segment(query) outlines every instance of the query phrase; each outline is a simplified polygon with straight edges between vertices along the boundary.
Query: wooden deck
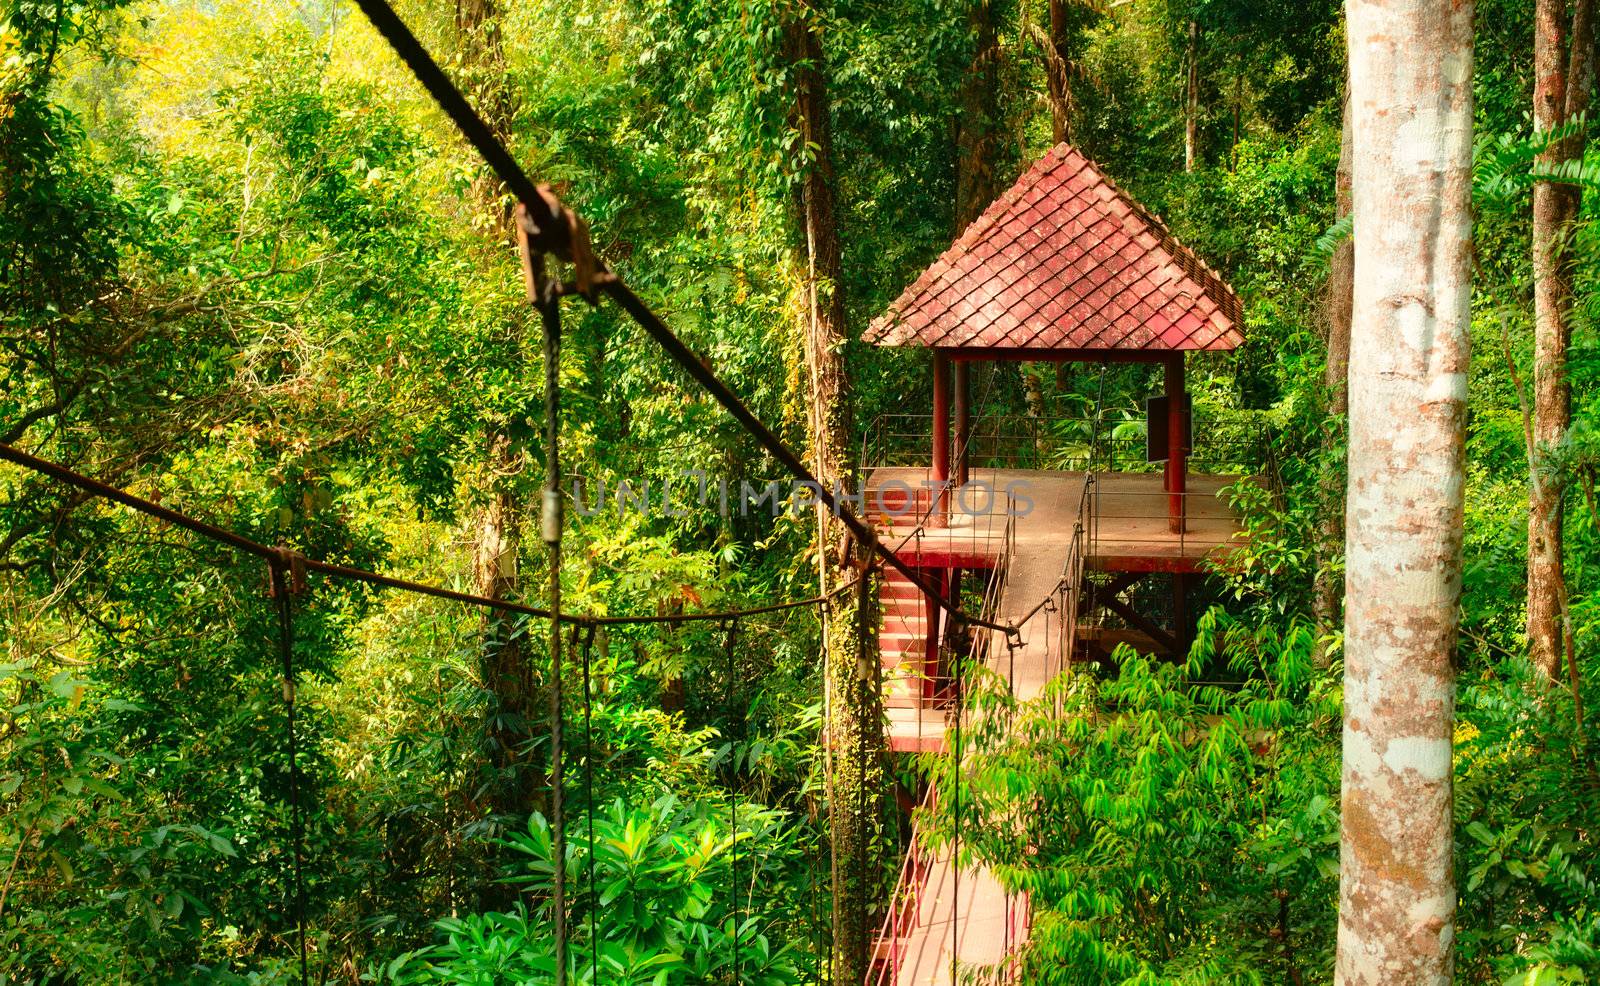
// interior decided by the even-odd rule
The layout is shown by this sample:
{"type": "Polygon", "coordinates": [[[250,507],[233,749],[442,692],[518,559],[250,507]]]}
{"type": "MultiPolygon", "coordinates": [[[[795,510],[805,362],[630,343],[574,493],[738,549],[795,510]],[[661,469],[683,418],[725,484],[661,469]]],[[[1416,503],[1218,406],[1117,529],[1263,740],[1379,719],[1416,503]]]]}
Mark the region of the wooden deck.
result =
{"type": "Polygon", "coordinates": [[[947,850],[932,861],[919,897],[915,924],[906,936],[893,943],[901,955],[892,982],[895,986],[956,986],[960,970],[969,967],[993,967],[1005,960],[1013,936],[1019,933],[1021,898],[1010,898],[987,869],[956,869],[947,850]]]}
{"type": "MultiPolygon", "coordinates": [[[[1087,567],[1106,572],[1195,572],[1224,558],[1238,540],[1241,527],[1221,492],[1241,479],[1233,476],[1191,475],[1182,502],[1185,515],[1181,530],[1173,531],[1169,500],[1159,473],[1100,473],[1093,475],[1091,510],[1081,510],[1086,488],[1086,474],[1027,470],[984,470],[971,477],[994,490],[1017,492],[1016,516],[1010,520],[1011,556],[1006,590],[997,607],[1001,622],[1020,620],[1057,585],[1070,552],[1075,525],[1087,523],[1087,567]]],[[[919,568],[990,569],[1000,560],[1008,534],[1004,500],[987,507],[981,494],[968,497],[969,504],[989,512],[955,510],[945,521],[926,518],[927,493],[909,503],[895,500],[892,491],[921,490],[930,473],[924,468],[877,468],[868,477],[868,509],[885,541],[899,546],[898,555],[919,568]]],[[[889,744],[897,751],[943,750],[944,712],[920,707],[926,698],[915,682],[926,680],[929,631],[927,609],[915,588],[888,575],[884,590],[883,658],[890,715],[889,744]]],[[[1010,678],[1019,698],[1033,698],[1064,665],[1057,613],[1042,610],[1020,627],[1024,646],[1010,652],[1002,645],[990,648],[995,669],[1010,678]]]]}
{"type": "MultiPolygon", "coordinates": [[[[1094,473],[1093,502],[1089,517],[1094,552],[1088,561],[1101,571],[1200,571],[1206,561],[1224,556],[1241,528],[1221,491],[1241,481],[1239,476],[1190,474],[1181,501],[1185,516],[1179,530],[1173,529],[1169,494],[1163,490],[1161,473],[1094,473]]],[[[1013,490],[1019,495],[1014,530],[1018,557],[1069,537],[1080,516],[1079,506],[1085,486],[1085,474],[1034,470],[983,470],[972,473],[971,481],[999,491],[1013,490]]],[[[934,568],[945,564],[979,568],[998,551],[1004,532],[1004,504],[998,501],[990,512],[979,512],[987,498],[975,491],[966,500],[975,510],[969,514],[956,502],[946,522],[931,518],[899,553],[908,560],[934,568]]],[[[888,542],[894,543],[911,533],[926,508],[926,492],[916,502],[904,504],[895,496],[903,487],[919,491],[932,474],[921,467],[880,467],[868,475],[868,512],[888,542]]]]}

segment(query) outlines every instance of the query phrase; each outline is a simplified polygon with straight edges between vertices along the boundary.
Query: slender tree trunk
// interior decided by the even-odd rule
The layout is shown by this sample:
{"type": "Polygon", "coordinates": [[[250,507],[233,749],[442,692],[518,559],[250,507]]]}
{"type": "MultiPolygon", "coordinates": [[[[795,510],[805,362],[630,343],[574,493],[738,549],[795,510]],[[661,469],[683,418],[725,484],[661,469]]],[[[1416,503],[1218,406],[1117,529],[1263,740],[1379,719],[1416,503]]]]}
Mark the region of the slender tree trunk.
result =
{"type": "Polygon", "coordinates": [[[1243,67],[1235,66],[1232,136],[1230,146],[1230,161],[1229,168],[1230,172],[1237,172],[1237,151],[1240,138],[1243,95],[1243,67]]]}
{"type": "Polygon", "coordinates": [[[1197,20],[1188,22],[1188,40],[1186,52],[1186,77],[1184,118],[1185,132],[1185,171],[1192,173],[1198,167],[1199,151],[1199,58],[1200,30],[1197,20]]]}
{"type": "MultiPolygon", "coordinates": [[[[1561,600],[1565,591],[1563,565],[1564,479],[1547,467],[1543,450],[1562,440],[1570,423],[1570,391],[1565,364],[1571,336],[1573,293],[1570,230],[1581,206],[1581,189],[1576,185],[1543,181],[1534,185],[1532,221],[1535,321],[1532,470],[1530,479],[1527,608],[1527,634],[1531,660],[1550,682],[1559,682],[1563,647],[1561,600]]],[[[1535,69],[1534,118],[1536,131],[1549,133],[1588,109],[1592,84],[1592,0],[1579,0],[1573,9],[1570,33],[1565,0],[1535,0],[1535,69]]],[[[1543,163],[1558,164],[1582,156],[1582,137],[1554,141],[1540,157],[1543,163]]]]}
{"type": "Polygon", "coordinates": [[[974,54],[961,87],[961,115],[958,121],[956,231],[958,235],[987,208],[998,193],[995,181],[994,154],[999,118],[998,89],[998,50],[993,8],[988,0],[974,0],[969,8],[969,22],[975,42],[974,54]]]}
{"type": "MultiPolygon", "coordinates": [[[[484,686],[494,698],[484,721],[490,765],[496,776],[488,795],[495,814],[514,819],[532,811],[535,780],[524,760],[537,700],[535,682],[520,618],[508,612],[491,610],[485,617],[481,673],[484,686]]],[[[527,448],[493,423],[486,429],[485,501],[476,518],[473,551],[475,592],[492,599],[515,599],[520,589],[521,507],[515,485],[526,467],[527,448]]],[[[494,0],[457,0],[455,21],[462,52],[462,79],[488,124],[502,140],[509,139],[513,112],[500,29],[500,13],[494,0]]],[[[486,173],[474,181],[473,196],[480,211],[490,217],[497,251],[510,234],[510,218],[498,181],[486,173]]],[[[519,318],[504,328],[519,343],[525,327],[519,318]]]]}
{"type": "MultiPolygon", "coordinates": [[[[829,761],[828,792],[833,863],[833,976],[840,982],[864,982],[871,954],[878,881],[873,846],[878,843],[884,750],[875,605],[869,579],[862,590],[829,610],[824,640],[828,715],[826,724],[829,761]]],[[[808,433],[813,468],[821,483],[847,485],[853,481],[851,404],[844,355],[846,339],[841,281],[841,248],[837,217],[830,114],[825,59],[817,32],[817,13],[808,3],[800,3],[785,24],[785,39],[795,76],[794,125],[815,155],[800,184],[796,209],[803,256],[804,323],[802,334],[807,383],[808,433]]],[[[829,567],[843,561],[848,568],[856,558],[844,556],[844,529],[829,514],[819,510],[817,555],[823,592],[833,588],[829,567]]]]}
{"type": "Polygon", "coordinates": [[[1052,135],[1054,143],[1070,142],[1071,81],[1065,56],[1068,33],[1066,0],[1049,0],[1049,34],[1045,44],[1046,52],[1047,87],[1052,116],[1052,135]]]}
{"type": "MultiPolygon", "coordinates": [[[[1333,460],[1336,447],[1345,440],[1348,405],[1348,372],[1354,263],[1354,242],[1349,236],[1337,246],[1330,260],[1329,274],[1325,289],[1326,352],[1325,385],[1327,393],[1329,422],[1324,434],[1324,459],[1333,460]]],[[[1322,517],[1319,522],[1318,567],[1313,586],[1313,610],[1321,639],[1338,624],[1342,589],[1335,565],[1344,550],[1343,474],[1330,466],[1325,468],[1322,483],[1322,517]]],[[[1347,91],[1344,102],[1340,152],[1335,181],[1336,217],[1343,220],[1351,210],[1351,107],[1347,91]]],[[[1319,647],[1319,662],[1325,659],[1327,653],[1319,647]]]]}
{"type": "Polygon", "coordinates": [[[1455,904],[1452,810],[1453,656],[1459,603],[1465,408],[1470,316],[1473,3],[1469,0],[1352,0],[1347,7],[1353,147],[1355,266],[1350,373],[1350,443],[1339,923],[1335,982],[1348,986],[1444,986],[1452,981],[1455,904]]]}

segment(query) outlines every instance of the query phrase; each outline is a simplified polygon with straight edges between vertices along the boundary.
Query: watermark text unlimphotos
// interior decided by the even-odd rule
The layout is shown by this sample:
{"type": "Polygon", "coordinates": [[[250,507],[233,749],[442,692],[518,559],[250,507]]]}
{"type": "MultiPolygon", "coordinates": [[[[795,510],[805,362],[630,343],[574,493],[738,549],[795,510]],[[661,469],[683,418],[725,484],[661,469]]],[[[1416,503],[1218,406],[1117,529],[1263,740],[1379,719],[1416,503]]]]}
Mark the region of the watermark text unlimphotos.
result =
{"type": "MultiPolygon", "coordinates": [[[[753,483],[712,477],[702,470],[684,470],[673,477],[660,480],[574,480],[570,491],[575,509],[581,516],[594,516],[606,512],[678,518],[712,510],[723,518],[765,513],[773,517],[811,510],[823,502],[821,485],[805,481],[753,483]]],[[[1015,480],[1001,487],[978,479],[961,484],[928,480],[914,484],[891,478],[875,488],[851,492],[838,483],[831,485],[835,516],[846,508],[859,515],[898,518],[926,513],[941,495],[947,500],[949,512],[977,517],[994,515],[1027,516],[1034,507],[1026,481],[1015,480]]]]}

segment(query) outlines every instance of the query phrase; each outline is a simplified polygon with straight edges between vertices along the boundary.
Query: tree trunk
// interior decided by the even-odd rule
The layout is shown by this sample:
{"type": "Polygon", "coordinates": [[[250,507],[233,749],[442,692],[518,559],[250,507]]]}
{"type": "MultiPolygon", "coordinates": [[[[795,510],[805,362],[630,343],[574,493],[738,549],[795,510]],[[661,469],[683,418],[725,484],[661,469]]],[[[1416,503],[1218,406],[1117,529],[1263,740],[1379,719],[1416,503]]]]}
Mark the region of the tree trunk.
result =
{"type": "Polygon", "coordinates": [[[826,636],[829,701],[828,734],[832,767],[829,780],[830,830],[833,858],[833,976],[840,983],[864,983],[869,972],[877,923],[874,918],[884,889],[874,847],[884,840],[882,800],[890,782],[885,767],[876,581],[870,574],[871,552],[863,547],[855,553],[853,572],[865,574],[859,588],[850,590],[830,609],[826,636]]]}
{"type": "Polygon", "coordinates": [[[1452,855],[1453,652],[1460,590],[1464,427],[1470,316],[1473,3],[1469,0],[1351,0],[1348,9],[1355,268],[1349,388],[1350,431],[1340,896],[1336,982],[1348,986],[1448,984],[1452,981],[1455,895],[1452,855]]]}
{"type": "Polygon", "coordinates": [[[974,54],[963,81],[961,92],[961,115],[958,122],[956,230],[957,236],[983,212],[997,195],[993,154],[999,115],[998,102],[998,49],[993,8],[988,0],[973,0],[969,10],[969,23],[975,42],[974,54]]]}
{"type": "MultiPolygon", "coordinates": [[[[1564,479],[1547,467],[1543,450],[1561,441],[1570,423],[1570,390],[1565,366],[1570,343],[1573,299],[1570,229],[1582,203],[1579,185],[1540,181],[1534,185],[1532,223],[1535,318],[1532,467],[1530,474],[1527,605],[1527,634],[1531,660],[1550,682],[1560,681],[1562,647],[1564,479]]],[[[1577,0],[1569,32],[1565,0],[1535,0],[1535,67],[1534,120],[1537,133],[1558,129],[1588,108],[1592,80],[1592,6],[1590,0],[1577,0]]],[[[1582,156],[1582,137],[1554,141],[1541,156],[1541,163],[1556,164],[1582,156]]]]}
{"type": "MultiPolygon", "coordinates": [[[[484,720],[489,762],[494,778],[488,798],[495,814],[514,820],[532,811],[535,780],[524,759],[538,697],[520,617],[505,611],[490,611],[485,617],[481,672],[484,686],[494,698],[484,720]]],[[[520,507],[514,483],[526,467],[526,448],[492,423],[486,431],[485,501],[476,518],[473,551],[475,592],[489,598],[511,600],[519,594],[520,507]]],[[[509,139],[513,112],[500,29],[500,14],[493,0],[457,0],[455,23],[461,48],[462,80],[485,120],[501,140],[509,139]]],[[[491,227],[500,239],[510,236],[510,217],[499,182],[486,172],[473,183],[473,196],[480,211],[492,217],[491,227]]],[[[519,319],[505,327],[519,341],[525,327],[519,319]]]]}
{"type": "Polygon", "coordinates": [[[1197,169],[1199,153],[1199,69],[1198,65],[1200,32],[1198,22],[1191,20],[1188,24],[1188,41],[1186,53],[1186,75],[1184,120],[1185,130],[1185,171],[1191,173],[1197,169]]]}
{"type": "MultiPolygon", "coordinates": [[[[829,612],[824,638],[827,699],[828,793],[833,864],[833,975],[840,982],[863,982],[868,970],[875,927],[871,919],[876,906],[877,868],[871,847],[879,843],[879,793],[883,788],[883,741],[875,612],[870,583],[829,612]]],[[[794,125],[815,154],[798,187],[797,215],[803,260],[804,327],[801,334],[807,373],[808,436],[813,469],[824,486],[852,482],[850,395],[844,357],[846,339],[841,291],[841,246],[836,214],[832,137],[824,55],[816,29],[816,11],[802,2],[785,23],[785,39],[795,76],[794,125]]],[[[843,555],[844,528],[819,507],[817,556],[823,592],[833,588],[828,567],[843,555]]]]}
{"type": "MultiPolygon", "coordinates": [[[[1333,460],[1335,447],[1345,439],[1348,404],[1348,372],[1354,263],[1354,239],[1346,237],[1336,248],[1330,260],[1329,275],[1325,288],[1326,350],[1325,386],[1327,392],[1329,421],[1323,439],[1325,460],[1333,460]]],[[[1321,640],[1338,624],[1341,595],[1335,565],[1344,548],[1343,484],[1341,473],[1330,466],[1325,468],[1322,483],[1322,517],[1319,522],[1318,565],[1313,588],[1313,610],[1321,640]]],[[[1336,174],[1336,218],[1343,220],[1351,210],[1351,108],[1347,90],[1344,101],[1340,151],[1336,174]]],[[[1319,646],[1319,664],[1325,660],[1326,652],[1319,646]]]]}
{"type": "Polygon", "coordinates": [[[1047,88],[1052,115],[1052,137],[1055,144],[1070,141],[1071,82],[1064,54],[1068,38],[1068,32],[1066,0],[1049,0],[1049,13],[1050,23],[1046,54],[1047,88]]]}

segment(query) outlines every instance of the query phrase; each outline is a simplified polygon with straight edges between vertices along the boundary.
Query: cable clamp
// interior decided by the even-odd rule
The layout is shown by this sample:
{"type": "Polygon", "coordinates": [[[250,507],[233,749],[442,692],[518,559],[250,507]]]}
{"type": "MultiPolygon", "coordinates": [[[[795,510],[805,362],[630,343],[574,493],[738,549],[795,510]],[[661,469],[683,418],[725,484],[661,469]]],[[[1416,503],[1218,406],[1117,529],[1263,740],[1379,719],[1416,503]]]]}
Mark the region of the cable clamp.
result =
{"type": "Polygon", "coordinates": [[[307,593],[306,560],[303,554],[286,546],[280,545],[274,547],[268,561],[270,568],[280,575],[276,578],[269,578],[268,591],[268,598],[276,598],[277,585],[281,579],[288,596],[299,597],[307,593]]]}
{"type": "Polygon", "coordinates": [[[559,489],[547,488],[543,490],[541,524],[542,538],[547,545],[555,545],[561,541],[563,521],[563,499],[559,489]]]}
{"type": "Polygon", "coordinates": [[[516,206],[515,219],[528,249],[549,254],[571,262],[574,268],[574,290],[587,300],[593,301],[598,277],[605,269],[593,251],[588,225],[585,220],[562,202],[548,184],[541,184],[537,189],[544,212],[555,217],[553,228],[541,228],[533,218],[532,211],[522,202],[516,206]]]}

